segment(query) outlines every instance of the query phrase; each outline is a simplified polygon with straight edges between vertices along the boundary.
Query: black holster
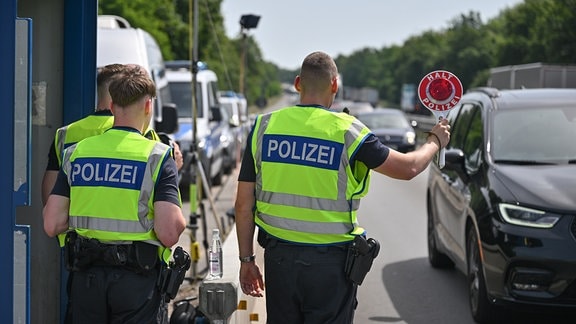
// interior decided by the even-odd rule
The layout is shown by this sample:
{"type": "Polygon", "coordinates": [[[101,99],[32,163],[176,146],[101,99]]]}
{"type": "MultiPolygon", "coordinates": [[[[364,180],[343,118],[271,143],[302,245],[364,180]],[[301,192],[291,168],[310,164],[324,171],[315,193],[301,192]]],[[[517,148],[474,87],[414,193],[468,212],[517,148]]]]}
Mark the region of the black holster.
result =
{"type": "Polygon", "coordinates": [[[347,278],[357,285],[361,285],[367,273],[370,271],[373,261],[377,256],[380,249],[380,245],[378,241],[372,238],[367,239],[363,236],[356,236],[352,243],[349,246],[347,258],[345,266],[345,271],[347,278]]]}
{"type": "Polygon", "coordinates": [[[179,245],[173,253],[173,257],[174,261],[171,261],[169,265],[166,265],[163,261],[157,284],[159,290],[164,297],[166,302],[168,302],[176,297],[180,286],[184,280],[186,272],[190,268],[191,260],[188,252],[184,251],[179,245]]]}

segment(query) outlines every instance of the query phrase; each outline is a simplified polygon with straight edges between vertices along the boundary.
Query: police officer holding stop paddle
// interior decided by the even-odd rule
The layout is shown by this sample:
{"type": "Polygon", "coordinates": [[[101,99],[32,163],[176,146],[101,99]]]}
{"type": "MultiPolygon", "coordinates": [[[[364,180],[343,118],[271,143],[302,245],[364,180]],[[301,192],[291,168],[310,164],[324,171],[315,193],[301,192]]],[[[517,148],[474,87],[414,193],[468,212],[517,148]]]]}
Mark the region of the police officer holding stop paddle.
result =
{"type": "Polygon", "coordinates": [[[259,116],[255,121],[244,155],[238,180],[235,214],[240,258],[240,287],[246,295],[262,297],[266,286],[267,319],[269,323],[352,323],[357,303],[356,292],[378,252],[378,241],[368,237],[357,216],[360,200],[368,191],[371,170],[396,179],[410,180],[425,170],[437,152],[447,144],[450,137],[449,126],[446,119],[439,121],[431,130],[426,142],[413,152],[401,153],[382,144],[367,127],[354,117],[342,112],[330,110],[338,89],[338,71],[334,60],[324,52],[313,52],[304,59],[299,75],[294,80],[295,89],[300,93],[300,104],[259,116]],[[264,248],[264,276],[255,261],[253,241],[258,226],[258,241],[264,248]]]}

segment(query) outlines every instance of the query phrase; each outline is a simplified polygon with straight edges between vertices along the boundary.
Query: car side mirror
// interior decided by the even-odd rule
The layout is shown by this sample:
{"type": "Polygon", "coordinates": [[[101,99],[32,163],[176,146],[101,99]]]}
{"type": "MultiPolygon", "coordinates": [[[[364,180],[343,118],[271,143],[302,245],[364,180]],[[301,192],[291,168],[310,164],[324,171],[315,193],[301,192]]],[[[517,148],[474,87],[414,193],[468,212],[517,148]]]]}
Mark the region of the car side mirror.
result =
{"type": "Polygon", "coordinates": [[[210,121],[219,122],[221,122],[223,119],[221,108],[220,106],[212,106],[211,108],[210,106],[211,116],[210,121]]]}
{"type": "Polygon", "coordinates": [[[456,172],[459,176],[463,178],[468,178],[465,169],[465,160],[463,151],[459,149],[445,149],[445,164],[444,169],[456,172]]]}
{"type": "Polygon", "coordinates": [[[172,103],[167,103],[162,106],[162,121],[156,123],[155,128],[156,132],[162,132],[167,134],[171,134],[176,132],[178,128],[178,113],[176,104],[172,103]]]}

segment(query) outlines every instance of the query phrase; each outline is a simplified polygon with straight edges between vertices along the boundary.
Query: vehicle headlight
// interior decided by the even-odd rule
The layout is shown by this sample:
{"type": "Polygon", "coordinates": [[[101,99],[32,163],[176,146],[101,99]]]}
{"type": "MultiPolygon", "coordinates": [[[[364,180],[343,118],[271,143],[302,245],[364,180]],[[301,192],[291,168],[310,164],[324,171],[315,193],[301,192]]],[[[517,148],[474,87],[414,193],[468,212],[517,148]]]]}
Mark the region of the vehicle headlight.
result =
{"type": "Polygon", "coordinates": [[[516,225],[540,228],[551,228],[557,223],[561,216],[557,214],[550,213],[543,211],[519,206],[510,204],[501,203],[499,206],[500,213],[506,222],[516,225]]]}
{"type": "Polygon", "coordinates": [[[410,131],[406,133],[405,138],[406,142],[409,144],[415,144],[416,139],[416,135],[415,132],[412,132],[410,131]]]}
{"type": "Polygon", "coordinates": [[[220,142],[222,146],[226,148],[227,147],[229,146],[230,142],[230,141],[229,137],[225,135],[221,135],[220,138],[220,142]]]}
{"type": "Polygon", "coordinates": [[[206,140],[206,138],[205,140],[204,138],[200,140],[198,144],[198,148],[200,149],[204,149],[205,148],[207,143],[206,140]]]}

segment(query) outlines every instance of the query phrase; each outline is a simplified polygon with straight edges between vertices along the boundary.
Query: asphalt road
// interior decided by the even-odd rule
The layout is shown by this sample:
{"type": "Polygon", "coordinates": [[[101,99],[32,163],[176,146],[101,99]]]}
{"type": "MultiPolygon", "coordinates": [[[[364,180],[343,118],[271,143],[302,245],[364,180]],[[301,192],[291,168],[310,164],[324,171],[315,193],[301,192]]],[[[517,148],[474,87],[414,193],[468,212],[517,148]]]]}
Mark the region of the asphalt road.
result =
{"type": "MultiPolygon", "coordinates": [[[[468,305],[468,295],[465,276],[456,270],[436,270],[429,265],[427,257],[425,192],[428,174],[427,170],[410,181],[394,180],[376,173],[372,173],[370,193],[362,201],[359,213],[360,224],[368,230],[368,236],[378,239],[381,245],[380,253],[359,290],[358,297],[359,303],[355,317],[355,324],[393,323],[426,324],[473,324],[468,305]]],[[[233,225],[230,218],[226,216],[226,211],[233,207],[238,166],[231,175],[225,176],[223,186],[213,187],[211,196],[213,203],[204,199],[205,217],[198,219],[198,230],[187,229],[181,237],[179,244],[185,248],[190,247],[190,241],[194,239],[199,242],[200,258],[195,266],[188,273],[189,280],[185,281],[176,300],[196,296],[198,285],[206,270],[206,250],[208,242],[204,241],[204,233],[210,234],[219,220],[224,226],[224,233],[228,233],[233,225]]],[[[543,314],[521,314],[510,312],[504,323],[540,324],[575,323],[574,319],[570,320],[561,315],[543,314]]],[[[271,104],[273,109],[285,105],[289,99],[283,98],[271,104]]],[[[184,202],[184,215],[190,215],[190,205],[184,202]]]]}

